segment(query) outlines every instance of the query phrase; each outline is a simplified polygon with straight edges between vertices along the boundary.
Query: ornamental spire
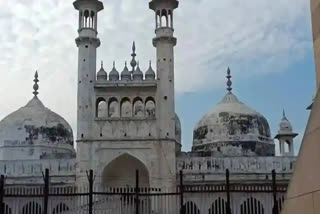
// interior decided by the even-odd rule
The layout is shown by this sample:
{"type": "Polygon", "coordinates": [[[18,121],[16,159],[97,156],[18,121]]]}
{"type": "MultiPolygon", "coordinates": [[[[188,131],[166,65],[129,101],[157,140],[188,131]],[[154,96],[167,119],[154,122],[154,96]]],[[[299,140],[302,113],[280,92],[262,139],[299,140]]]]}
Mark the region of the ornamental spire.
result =
{"type": "Polygon", "coordinates": [[[227,79],[227,87],[228,85],[227,89],[229,92],[230,94],[232,90],[232,89],[231,85],[232,86],[231,76],[232,78],[230,69],[228,66],[227,73],[227,77],[226,75],[227,79]]]}
{"type": "Polygon", "coordinates": [[[36,70],[34,77],[36,78],[32,81],[34,81],[33,89],[34,89],[33,93],[35,97],[36,96],[39,94],[38,91],[39,87],[38,82],[39,82],[38,77],[38,73],[36,70]]]}
{"type": "Polygon", "coordinates": [[[286,116],[285,109],[283,109],[283,120],[287,120],[286,116]]]}
{"type": "Polygon", "coordinates": [[[135,50],[136,52],[135,41],[133,41],[132,50],[132,55],[131,53],[132,59],[130,63],[130,64],[132,68],[131,74],[132,73],[133,73],[137,64],[136,60],[135,59],[136,55],[135,50]]]}

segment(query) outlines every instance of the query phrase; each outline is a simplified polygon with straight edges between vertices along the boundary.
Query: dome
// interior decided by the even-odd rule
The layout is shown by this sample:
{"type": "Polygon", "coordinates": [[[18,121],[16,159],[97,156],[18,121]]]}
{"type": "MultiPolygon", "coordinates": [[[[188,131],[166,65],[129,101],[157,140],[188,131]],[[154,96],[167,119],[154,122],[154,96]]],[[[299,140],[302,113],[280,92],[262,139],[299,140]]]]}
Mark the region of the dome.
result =
{"type": "Polygon", "coordinates": [[[38,84],[37,74],[35,75],[34,96],[25,106],[10,114],[2,120],[0,122],[0,160],[30,160],[49,159],[70,158],[74,158],[75,154],[73,143],[73,133],[70,126],[62,117],[45,107],[37,96],[38,84]]]}
{"type": "Polygon", "coordinates": [[[194,130],[193,143],[193,151],[212,152],[224,156],[274,156],[274,143],[270,131],[269,125],[265,117],[238,100],[238,99],[231,91],[231,83],[229,73],[228,75],[228,93],[223,98],[221,102],[217,104],[214,108],[204,115],[196,125],[194,130]]]}
{"type": "Polygon", "coordinates": [[[145,75],[145,79],[148,80],[154,80],[155,78],[155,73],[152,68],[151,63],[151,61],[150,61],[148,70],[146,71],[145,75]]]}
{"type": "Polygon", "coordinates": [[[5,148],[11,148],[10,151],[19,150],[24,151],[28,154],[24,154],[19,151],[19,155],[15,155],[13,156],[11,152],[6,154],[6,152],[2,155],[5,160],[10,159],[10,156],[15,159],[43,159],[55,157],[70,157],[74,155],[73,140],[73,133],[70,126],[62,117],[45,107],[39,99],[36,96],[28,102],[27,105],[10,114],[1,121],[0,122],[0,147],[5,148]]]}
{"type": "Polygon", "coordinates": [[[121,80],[131,80],[131,74],[127,67],[127,65],[125,62],[125,66],[122,72],[121,73],[121,80]]]}
{"type": "Polygon", "coordinates": [[[115,62],[113,62],[113,67],[109,74],[109,78],[111,81],[115,81],[119,80],[119,73],[116,69],[115,66],[115,62]]]}
{"type": "Polygon", "coordinates": [[[181,133],[182,135],[181,127],[181,123],[178,115],[176,113],[175,115],[175,138],[178,143],[181,143],[181,133]]]}
{"type": "Polygon", "coordinates": [[[283,111],[283,117],[279,125],[279,129],[278,134],[294,134],[293,131],[293,130],[292,126],[290,122],[287,118],[285,114],[285,111],[283,111]]]}
{"type": "Polygon", "coordinates": [[[139,66],[139,62],[137,66],[137,67],[134,71],[132,75],[133,76],[133,80],[143,80],[143,73],[140,68],[139,66]]]}
{"type": "Polygon", "coordinates": [[[97,74],[97,80],[107,80],[107,72],[104,70],[103,65],[103,61],[101,64],[101,67],[97,74]]]}

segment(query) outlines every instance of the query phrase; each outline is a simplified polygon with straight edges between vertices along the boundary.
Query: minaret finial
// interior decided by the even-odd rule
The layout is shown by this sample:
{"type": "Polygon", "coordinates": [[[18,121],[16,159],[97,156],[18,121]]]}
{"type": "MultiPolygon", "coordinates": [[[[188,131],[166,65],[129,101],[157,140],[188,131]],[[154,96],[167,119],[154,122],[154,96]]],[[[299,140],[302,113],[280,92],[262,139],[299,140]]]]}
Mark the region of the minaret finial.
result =
{"type": "Polygon", "coordinates": [[[103,59],[101,62],[101,68],[103,68],[103,59]]]}
{"type": "Polygon", "coordinates": [[[287,120],[286,116],[285,109],[283,109],[283,120],[287,120]]]}
{"type": "Polygon", "coordinates": [[[227,76],[226,76],[228,80],[227,81],[227,87],[228,85],[227,89],[229,92],[230,94],[232,90],[232,89],[231,85],[232,86],[231,76],[232,78],[230,69],[228,66],[227,72],[227,76]]]}
{"type": "Polygon", "coordinates": [[[35,97],[36,96],[39,94],[38,91],[39,87],[38,82],[39,82],[38,77],[38,73],[36,70],[34,77],[36,78],[32,81],[34,81],[33,89],[34,89],[33,93],[35,97]]]}
{"type": "Polygon", "coordinates": [[[151,67],[151,63],[152,64],[150,59],[149,62],[149,67],[151,67]]]}
{"type": "Polygon", "coordinates": [[[113,62],[113,68],[115,68],[115,59],[113,62]]]}
{"type": "Polygon", "coordinates": [[[132,55],[131,53],[132,59],[130,63],[131,67],[132,67],[132,71],[131,72],[133,73],[137,64],[136,60],[135,59],[136,55],[135,50],[136,52],[135,41],[133,41],[132,50],[132,55]]]}

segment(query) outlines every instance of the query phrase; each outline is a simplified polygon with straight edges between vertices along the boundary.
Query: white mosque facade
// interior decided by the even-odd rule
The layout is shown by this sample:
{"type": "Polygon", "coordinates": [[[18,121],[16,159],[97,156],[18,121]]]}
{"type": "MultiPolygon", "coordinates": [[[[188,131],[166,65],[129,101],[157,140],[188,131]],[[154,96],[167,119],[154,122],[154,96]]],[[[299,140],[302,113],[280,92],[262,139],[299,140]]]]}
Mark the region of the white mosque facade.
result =
{"type": "MultiPolygon", "coordinates": [[[[276,170],[278,183],[289,184],[296,158],[293,149],[293,138],[297,136],[285,114],[280,122],[279,131],[275,137],[271,134],[268,122],[264,116],[240,101],[232,91],[231,72],[227,70],[227,90],[222,100],[199,120],[194,129],[192,150],[188,152],[181,152],[181,126],[179,118],[175,112],[174,75],[174,50],[177,40],[174,36],[173,15],[180,2],[176,0],[152,0],[149,4],[155,15],[155,36],[152,40],[156,53],[155,69],[150,65],[146,72],[142,72],[136,60],[136,49],[133,43],[131,60],[120,73],[114,65],[110,72],[106,72],[103,65],[97,70],[96,66],[97,62],[96,55],[100,42],[98,35],[98,14],[103,8],[103,3],[97,0],[76,0],[73,5],[79,14],[79,34],[76,40],[78,51],[78,59],[77,136],[73,137],[73,130],[66,120],[46,107],[38,98],[38,73],[34,77],[34,97],[25,105],[0,121],[0,174],[6,175],[6,183],[13,186],[29,185],[38,185],[43,183],[42,173],[47,167],[50,171],[52,185],[84,185],[88,182],[86,171],[92,169],[95,175],[95,184],[112,187],[135,187],[135,169],[140,171],[140,186],[168,189],[174,189],[179,183],[179,173],[182,169],[185,184],[192,185],[224,184],[226,168],[230,171],[230,182],[242,184],[259,184],[270,183],[272,169],[276,170]],[[280,147],[280,156],[275,156],[275,145],[280,147]],[[76,141],[77,150],[73,149],[76,141]]],[[[263,203],[270,203],[268,199],[261,197],[258,190],[254,195],[263,203]]],[[[201,198],[194,197],[194,203],[201,203],[201,198]]],[[[242,196],[238,196],[240,205],[242,196]]]]}

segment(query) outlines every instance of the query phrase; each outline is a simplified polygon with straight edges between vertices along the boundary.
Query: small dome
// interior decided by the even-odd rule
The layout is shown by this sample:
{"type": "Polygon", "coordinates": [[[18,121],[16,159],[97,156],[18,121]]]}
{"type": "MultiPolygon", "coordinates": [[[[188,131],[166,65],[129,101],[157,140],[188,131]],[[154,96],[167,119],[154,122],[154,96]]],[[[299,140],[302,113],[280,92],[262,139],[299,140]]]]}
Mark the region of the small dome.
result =
{"type": "Polygon", "coordinates": [[[125,66],[122,72],[121,73],[121,80],[128,80],[126,81],[131,80],[131,74],[127,67],[127,63],[125,63],[125,66]]]}
{"type": "Polygon", "coordinates": [[[177,142],[181,144],[181,137],[182,133],[181,124],[179,117],[176,113],[175,116],[175,137],[177,142]]]}
{"type": "Polygon", "coordinates": [[[155,74],[154,70],[153,70],[151,65],[151,61],[150,61],[148,70],[146,71],[145,75],[145,79],[148,80],[154,80],[155,78],[155,74]]]}
{"type": "Polygon", "coordinates": [[[230,69],[228,69],[227,93],[223,98],[221,102],[219,103],[211,110],[202,117],[195,127],[193,139],[193,151],[212,152],[217,154],[215,155],[230,156],[274,156],[274,143],[270,131],[269,125],[265,117],[238,100],[238,98],[232,93],[230,69]]]}
{"type": "Polygon", "coordinates": [[[137,67],[134,71],[132,75],[133,76],[133,80],[143,80],[143,73],[140,68],[139,66],[139,62],[137,65],[137,67]]]}
{"type": "Polygon", "coordinates": [[[109,80],[111,81],[115,81],[119,80],[119,73],[116,69],[115,66],[115,62],[113,62],[113,67],[109,74],[109,80]]]}
{"type": "Polygon", "coordinates": [[[97,80],[107,80],[107,72],[104,70],[103,65],[103,61],[101,64],[101,67],[97,74],[97,80]]]}
{"type": "Polygon", "coordinates": [[[12,113],[3,119],[0,123],[0,145],[2,160],[21,159],[37,159],[60,158],[73,157],[75,154],[73,146],[73,133],[69,124],[60,116],[44,106],[37,96],[34,96],[25,106],[12,113]],[[6,151],[9,147],[10,152],[6,151]]]}
{"type": "Polygon", "coordinates": [[[279,125],[279,134],[287,134],[285,133],[289,134],[293,132],[293,130],[292,126],[290,122],[286,117],[285,112],[283,112],[283,117],[279,125]]]}

